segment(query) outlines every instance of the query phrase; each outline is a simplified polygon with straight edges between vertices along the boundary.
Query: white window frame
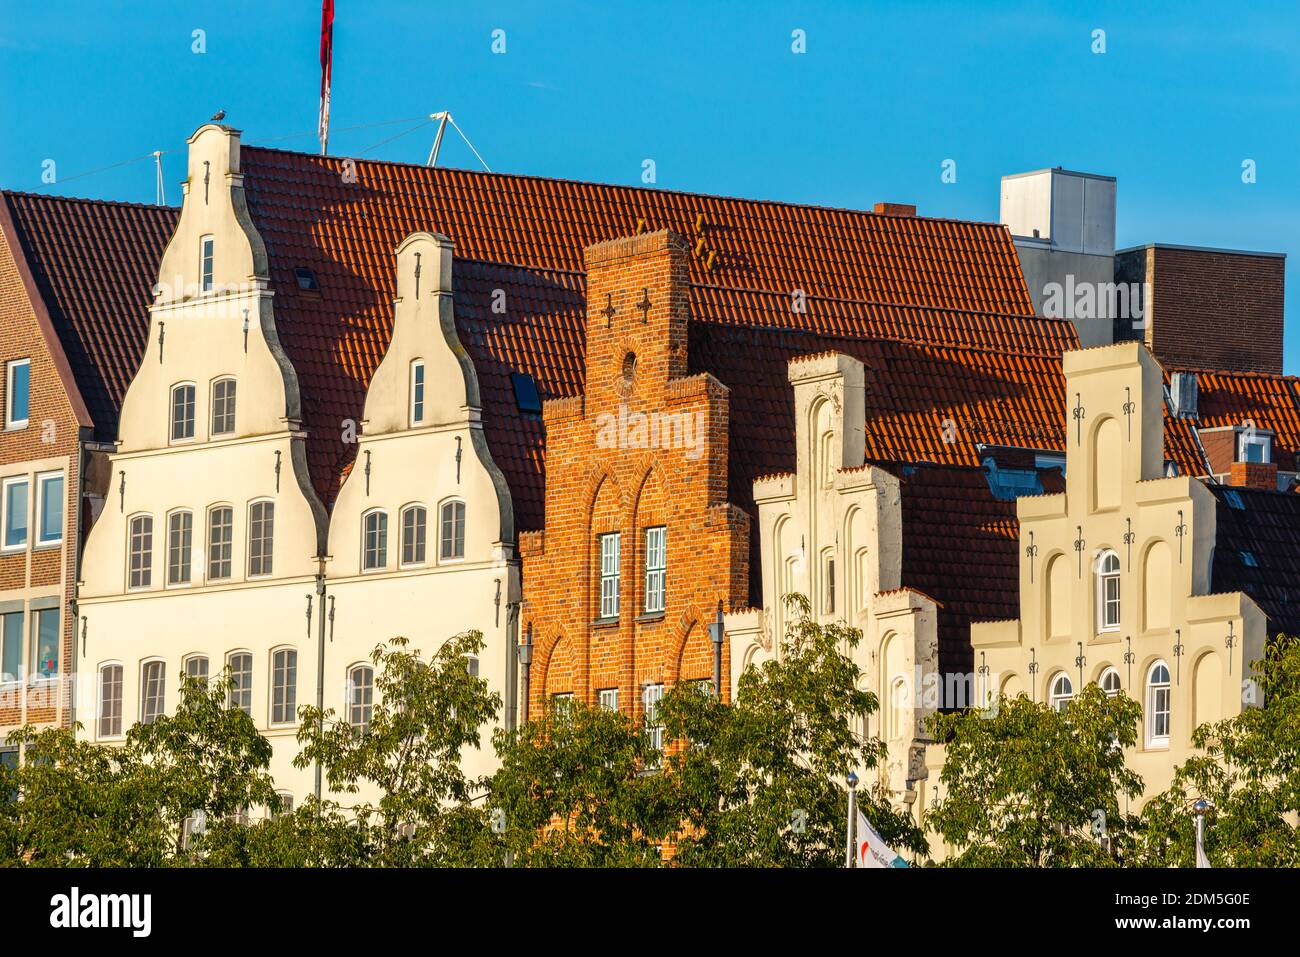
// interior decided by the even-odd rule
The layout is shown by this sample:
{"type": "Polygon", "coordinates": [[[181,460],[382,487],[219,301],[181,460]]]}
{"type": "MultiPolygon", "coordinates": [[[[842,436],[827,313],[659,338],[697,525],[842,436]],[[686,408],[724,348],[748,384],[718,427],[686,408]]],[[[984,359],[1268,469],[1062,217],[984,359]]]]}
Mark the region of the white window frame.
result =
{"type": "Polygon", "coordinates": [[[1262,457],[1257,464],[1267,464],[1271,462],[1272,435],[1267,433],[1244,431],[1238,434],[1237,449],[1237,461],[1241,463],[1249,463],[1255,461],[1248,457],[1248,446],[1259,446],[1262,450],[1262,457]]]}
{"type": "Polygon", "coordinates": [[[438,541],[438,557],[439,563],[450,563],[464,561],[466,549],[467,504],[463,499],[456,498],[446,500],[439,504],[438,513],[439,518],[438,541]],[[445,531],[447,524],[446,514],[448,509],[452,510],[452,525],[453,533],[452,537],[453,553],[449,555],[444,553],[445,531]],[[460,555],[454,554],[454,547],[456,543],[455,532],[455,506],[460,506],[460,518],[459,522],[460,530],[460,555]]]}
{"type": "Polygon", "coordinates": [[[235,434],[237,423],[237,400],[238,396],[237,381],[235,377],[226,375],[213,380],[210,387],[209,432],[210,437],[229,436],[235,434]],[[228,384],[232,390],[221,400],[225,405],[229,415],[224,412],[222,416],[223,420],[228,417],[230,421],[230,428],[217,430],[218,400],[216,393],[218,386],[228,384]]]}
{"type": "Polygon", "coordinates": [[[126,570],[128,591],[142,591],[152,588],[152,562],[154,551],[154,540],[155,536],[154,519],[152,513],[137,513],[128,517],[126,525],[127,529],[127,559],[126,570]],[[148,520],[148,547],[142,550],[142,559],[140,568],[142,581],[136,584],[132,582],[134,571],[132,564],[135,554],[135,541],[136,537],[135,526],[137,522],[148,520]]]}
{"type": "Polygon", "coordinates": [[[1052,710],[1062,713],[1075,695],[1072,681],[1066,671],[1058,671],[1051,678],[1048,685],[1048,703],[1052,710]],[[1061,682],[1064,682],[1068,692],[1058,691],[1061,682]]]}
{"type": "Polygon", "coordinates": [[[97,669],[95,728],[97,740],[115,740],[124,737],[124,706],[125,672],[123,662],[114,660],[102,662],[97,669]],[[104,691],[105,672],[110,669],[117,669],[116,696],[116,730],[105,730],[105,717],[104,710],[106,702],[104,691]]]}
{"type": "Polygon", "coordinates": [[[598,618],[602,621],[617,620],[620,610],[619,604],[621,551],[621,533],[616,531],[597,535],[598,577],[599,586],[598,595],[598,618]]]}
{"type": "Polygon", "coordinates": [[[182,660],[182,674],[186,677],[200,677],[206,685],[210,677],[210,661],[208,656],[200,653],[196,653],[185,656],[182,660]],[[203,662],[202,675],[196,675],[191,669],[198,662],[203,662]]]}
{"type": "Polygon", "coordinates": [[[63,616],[61,607],[29,609],[27,626],[29,631],[28,637],[30,661],[28,665],[31,683],[57,681],[62,674],[63,656],[63,616]],[[42,674],[39,660],[40,644],[40,624],[43,617],[52,614],[56,619],[56,646],[58,654],[56,668],[52,674],[42,674]]]}
{"type": "Polygon", "coordinates": [[[1107,550],[1098,557],[1096,577],[1096,621],[1098,634],[1119,631],[1121,626],[1122,612],[1121,565],[1118,555],[1112,550],[1107,550]],[[1107,585],[1114,582],[1114,595],[1113,600],[1108,594],[1107,585]],[[1114,566],[1113,570],[1107,570],[1107,566],[1113,560],[1114,566]],[[1112,606],[1115,614],[1111,617],[1112,606]]]}
{"type": "Polygon", "coordinates": [[[401,510],[400,517],[399,567],[406,568],[426,565],[428,557],[428,508],[420,503],[410,503],[401,510]],[[423,513],[423,519],[419,526],[413,526],[414,531],[417,527],[420,549],[417,557],[416,543],[409,541],[407,531],[407,517],[418,511],[423,513]],[[412,558],[408,561],[406,557],[408,543],[411,545],[412,558]]]}
{"type": "Polygon", "coordinates": [[[658,719],[658,707],[664,696],[665,687],[663,683],[649,683],[643,686],[642,693],[643,721],[644,729],[653,747],[662,752],[664,743],[664,726],[658,719]]]}
{"type": "Polygon", "coordinates": [[[389,517],[387,510],[380,508],[375,508],[363,512],[361,518],[361,572],[366,573],[384,572],[388,566],[389,517]],[[370,524],[373,519],[376,526],[374,534],[375,541],[374,548],[371,547],[371,534],[370,524]],[[372,552],[376,560],[373,565],[371,560],[372,552]]]}
{"type": "MultiPolygon", "coordinates": [[[[180,508],[166,514],[165,528],[166,542],[165,546],[166,560],[165,583],[166,587],[190,587],[193,582],[193,552],[194,530],[193,512],[189,509],[180,508]],[[173,580],[173,520],[182,516],[188,516],[189,522],[188,536],[189,540],[188,547],[182,545],[181,550],[182,568],[187,576],[182,580],[173,580]]],[[[182,529],[182,540],[185,535],[182,529]]]]}
{"type": "Polygon", "coordinates": [[[251,718],[253,706],[254,657],[251,651],[246,649],[233,649],[226,654],[225,663],[226,674],[232,681],[227,693],[227,707],[240,709],[251,718]],[[234,660],[240,657],[247,658],[247,670],[235,671],[234,660]],[[247,680],[247,686],[241,684],[245,676],[247,680]],[[237,675],[241,683],[235,684],[237,675]],[[241,701],[237,701],[236,695],[240,695],[241,701]]]}
{"type": "Polygon", "coordinates": [[[63,470],[39,473],[35,476],[36,492],[36,506],[30,533],[34,548],[54,547],[62,544],[64,537],[64,528],[67,519],[66,498],[67,487],[63,470]],[[63,481],[63,492],[60,496],[60,517],[58,535],[54,538],[45,538],[41,527],[46,497],[46,486],[56,480],[63,481]]]}
{"type": "Polygon", "coordinates": [[[215,284],[214,280],[215,270],[215,235],[208,234],[200,237],[200,294],[207,294],[214,291],[215,284]]]}
{"type": "Polygon", "coordinates": [[[1172,724],[1172,688],[1168,665],[1163,659],[1157,659],[1147,668],[1144,684],[1144,719],[1146,744],[1148,748],[1157,749],[1168,748],[1170,740],[1172,724]],[[1157,731],[1157,718],[1160,714],[1164,716],[1163,734],[1157,731]],[[1156,672],[1161,669],[1164,673],[1163,681],[1155,681],[1156,672]],[[1160,708],[1161,694],[1163,694],[1163,709],[1160,708]]]}
{"type": "Polygon", "coordinates": [[[423,358],[412,360],[410,365],[409,414],[410,428],[419,427],[424,425],[426,421],[428,390],[427,385],[427,370],[423,358]]]}
{"type": "Polygon", "coordinates": [[[661,525],[647,528],[644,534],[645,564],[644,587],[644,612],[648,614],[664,613],[666,605],[666,573],[667,565],[666,542],[666,526],[661,525]]]}
{"type": "Polygon", "coordinates": [[[139,721],[143,724],[149,724],[166,714],[166,661],[161,658],[149,658],[141,661],[139,669],[139,721]],[[152,717],[147,718],[148,710],[146,706],[150,698],[150,688],[147,673],[153,665],[158,666],[159,682],[158,708],[152,717]]]}
{"type": "Polygon", "coordinates": [[[1105,694],[1111,698],[1116,697],[1122,692],[1122,686],[1120,676],[1118,671],[1115,667],[1111,666],[1104,669],[1098,678],[1098,685],[1105,694]],[[1113,678],[1114,688],[1113,690],[1107,688],[1107,679],[1113,678]]]}
{"type": "Polygon", "coordinates": [[[265,498],[249,501],[246,512],[248,524],[246,566],[248,578],[260,580],[271,577],[274,572],[274,541],[276,510],[274,500],[265,498]],[[268,537],[270,544],[267,554],[263,556],[265,560],[265,566],[257,572],[253,572],[254,548],[255,542],[262,539],[255,539],[253,532],[253,509],[258,506],[269,506],[271,515],[270,521],[271,531],[268,537]]]}
{"type": "Polygon", "coordinates": [[[373,718],[374,694],[374,670],[372,664],[365,662],[360,662],[348,667],[346,691],[347,722],[359,736],[366,733],[373,718]],[[357,679],[363,672],[368,674],[368,681],[362,684],[357,679]],[[358,700],[358,694],[366,691],[365,700],[358,700]]]}
{"type": "Polygon", "coordinates": [[[293,725],[297,723],[297,690],[298,682],[297,649],[289,646],[283,646],[271,650],[270,657],[269,707],[268,711],[269,725],[278,727],[293,725]],[[282,656],[291,656],[293,676],[292,681],[287,679],[288,663],[281,669],[278,660],[282,656]],[[285,683],[281,685],[281,670],[285,671],[285,683]],[[277,702],[277,697],[283,695],[283,700],[277,702]],[[284,712],[287,707],[288,711],[287,717],[284,712]],[[277,710],[280,715],[277,719],[277,710]]]}
{"type": "Polygon", "coordinates": [[[197,440],[197,385],[193,382],[185,381],[173,384],[169,390],[168,419],[168,444],[188,444],[197,440]],[[176,415],[177,403],[177,393],[182,390],[189,390],[189,399],[182,404],[188,406],[188,418],[178,420],[176,415]],[[190,435],[176,436],[177,422],[188,423],[190,435]]]}
{"type": "Polygon", "coordinates": [[[205,580],[212,582],[223,582],[233,579],[234,533],[234,520],[233,503],[216,503],[206,509],[204,563],[205,580]],[[225,549],[225,557],[217,562],[227,566],[226,575],[213,575],[213,515],[220,510],[229,511],[229,522],[223,526],[229,531],[229,538],[218,546],[225,549]]]}
{"type": "Polygon", "coordinates": [[[30,422],[31,380],[31,358],[23,358],[10,361],[6,363],[6,370],[5,431],[17,431],[27,428],[30,422]],[[27,382],[27,417],[19,420],[11,417],[14,403],[14,370],[19,367],[26,367],[28,371],[27,382]]]}
{"type": "Polygon", "coordinates": [[[611,688],[603,688],[598,690],[598,704],[601,709],[606,711],[615,712],[619,712],[619,690],[616,686],[611,688]]]}
{"type": "Polygon", "coordinates": [[[5,620],[15,616],[19,621],[17,632],[17,673],[12,675],[7,681],[3,677],[4,672],[0,672],[0,687],[11,687],[21,685],[25,679],[27,666],[27,613],[26,608],[0,614],[0,667],[4,666],[2,654],[5,640],[4,627],[5,620]]]}
{"type": "Polygon", "coordinates": [[[32,537],[32,499],[30,477],[25,475],[7,477],[0,481],[0,552],[17,552],[27,549],[32,537]],[[9,523],[10,503],[10,488],[21,484],[27,489],[26,522],[23,540],[19,543],[7,544],[7,531],[9,523]]]}

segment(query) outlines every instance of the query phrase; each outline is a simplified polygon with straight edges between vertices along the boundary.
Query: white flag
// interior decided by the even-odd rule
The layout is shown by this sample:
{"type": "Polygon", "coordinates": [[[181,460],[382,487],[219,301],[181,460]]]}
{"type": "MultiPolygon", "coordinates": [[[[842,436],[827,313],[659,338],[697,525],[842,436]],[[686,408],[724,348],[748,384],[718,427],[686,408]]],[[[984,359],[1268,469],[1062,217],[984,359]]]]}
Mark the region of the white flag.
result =
{"type": "Polygon", "coordinates": [[[909,866],[905,860],[891,849],[859,810],[857,816],[857,868],[905,868],[909,866]]]}

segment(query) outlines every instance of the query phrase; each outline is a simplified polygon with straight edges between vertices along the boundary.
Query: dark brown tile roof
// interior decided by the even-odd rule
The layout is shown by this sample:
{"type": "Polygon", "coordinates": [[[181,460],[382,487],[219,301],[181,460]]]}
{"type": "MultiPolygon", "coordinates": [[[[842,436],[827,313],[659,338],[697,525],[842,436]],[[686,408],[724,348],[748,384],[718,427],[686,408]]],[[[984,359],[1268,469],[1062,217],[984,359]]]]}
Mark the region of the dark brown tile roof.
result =
{"type": "Polygon", "coordinates": [[[3,198],[23,255],[61,343],[94,426],[96,440],[111,441],[117,438],[118,413],[127,387],[138,368],[148,334],[148,310],[162,255],[180,211],[172,208],[3,191],[3,198]]]}
{"type": "Polygon", "coordinates": [[[1210,487],[1218,502],[1215,547],[1212,569],[1212,592],[1244,592],[1256,601],[1269,618],[1271,636],[1280,631],[1300,636],[1300,493],[1216,486],[1210,487]]]}

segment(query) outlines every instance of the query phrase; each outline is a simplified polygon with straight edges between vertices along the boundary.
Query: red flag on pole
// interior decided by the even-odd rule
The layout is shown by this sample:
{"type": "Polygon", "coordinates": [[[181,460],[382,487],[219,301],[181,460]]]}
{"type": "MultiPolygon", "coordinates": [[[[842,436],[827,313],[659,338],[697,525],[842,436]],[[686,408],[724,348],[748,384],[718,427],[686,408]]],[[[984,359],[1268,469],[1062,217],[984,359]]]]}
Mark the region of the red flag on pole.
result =
{"type": "Polygon", "coordinates": [[[321,155],[327,154],[329,130],[330,95],[332,64],[332,29],[334,18],[334,0],[323,0],[320,45],[321,82],[318,133],[321,145],[321,155]]]}

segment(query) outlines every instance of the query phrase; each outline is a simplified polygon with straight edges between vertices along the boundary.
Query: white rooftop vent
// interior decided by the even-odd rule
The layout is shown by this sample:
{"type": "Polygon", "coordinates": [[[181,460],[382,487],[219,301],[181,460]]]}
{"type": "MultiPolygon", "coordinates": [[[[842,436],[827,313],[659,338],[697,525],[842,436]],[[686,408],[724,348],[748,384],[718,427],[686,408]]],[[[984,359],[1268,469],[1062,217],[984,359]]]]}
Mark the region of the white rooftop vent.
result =
{"type": "Polygon", "coordinates": [[[1001,181],[1001,222],[1007,225],[1015,237],[1038,239],[1060,251],[1112,257],[1115,250],[1116,181],[1114,177],[1068,171],[1060,167],[1004,176],[1001,181]]]}

